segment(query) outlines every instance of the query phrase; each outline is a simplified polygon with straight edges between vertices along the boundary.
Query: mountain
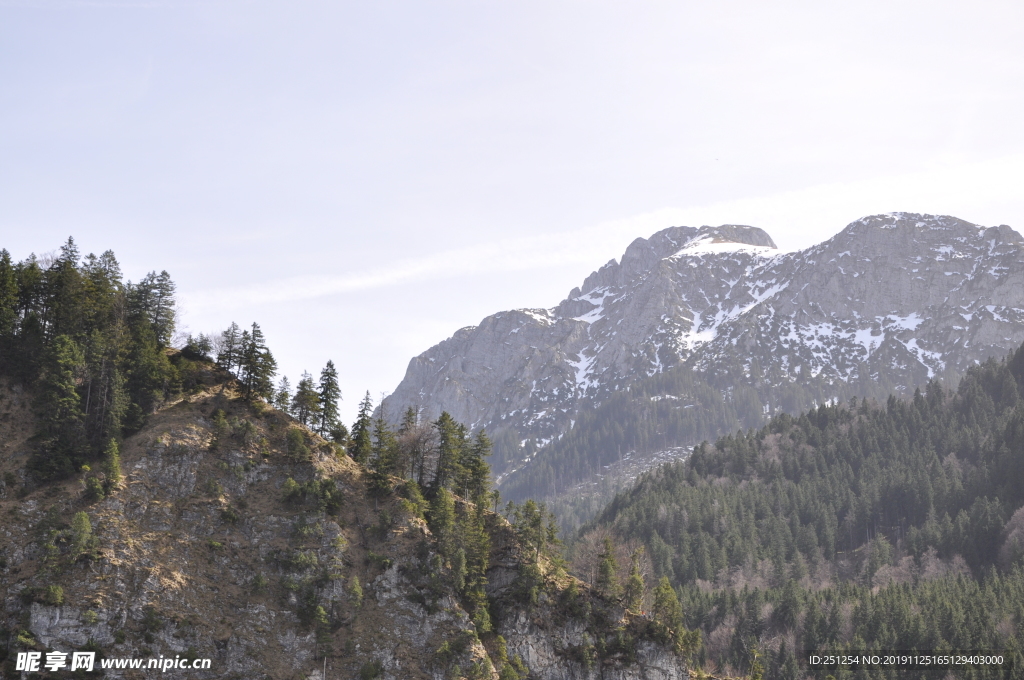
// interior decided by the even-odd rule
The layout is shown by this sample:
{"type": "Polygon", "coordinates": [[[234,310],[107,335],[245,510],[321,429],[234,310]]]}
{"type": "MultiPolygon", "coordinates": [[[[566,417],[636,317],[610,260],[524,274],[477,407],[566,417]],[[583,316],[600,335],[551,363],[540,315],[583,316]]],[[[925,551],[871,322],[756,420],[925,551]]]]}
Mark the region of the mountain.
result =
{"type": "MultiPolygon", "coordinates": [[[[861,218],[824,243],[796,252],[780,253],[767,233],[751,226],[673,227],[632,243],[619,261],[608,262],[553,309],[525,309],[497,313],[413,358],[402,382],[382,404],[389,415],[415,405],[427,419],[446,411],[463,422],[487,429],[496,443],[493,465],[501,491],[508,497],[584,498],[589,490],[616,487],[609,477],[631,478],[658,460],[677,456],[705,438],[761,423],[766,416],[856,396],[886,397],[889,393],[906,394],[936,378],[956,379],[971,365],[1006,352],[1024,339],[1024,239],[1008,226],[984,227],[948,216],[895,213],[861,218]]],[[[601,504],[587,501],[581,520],[601,504]]]]}
{"type": "MultiPolygon", "coordinates": [[[[86,651],[105,659],[211,660],[207,669],[173,671],[189,678],[322,678],[325,662],[329,678],[427,678],[680,680],[687,677],[687,664],[672,646],[675,633],[653,617],[629,611],[571,576],[535,537],[523,540],[529,507],[509,521],[441,490],[430,506],[400,478],[381,479],[283,413],[241,397],[242,386],[213,364],[196,362],[192,390],[166,398],[140,429],[120,442],[120,474],[108,463],[86,465],[70,478],[38,484],[25,466],[39,425],[34,395],[17,381],[0,380],[0,439],[3,443],[0,489],[0,586],[4,596],[0,625],[0,668],[4,677],[18,677],[17,654],[86,651]]],[[[105,677],[150,677],[155,671],[110,670],[105,677]]],[[[181,365],[181,354],[169,353],[172,365],[181,365]]]]}

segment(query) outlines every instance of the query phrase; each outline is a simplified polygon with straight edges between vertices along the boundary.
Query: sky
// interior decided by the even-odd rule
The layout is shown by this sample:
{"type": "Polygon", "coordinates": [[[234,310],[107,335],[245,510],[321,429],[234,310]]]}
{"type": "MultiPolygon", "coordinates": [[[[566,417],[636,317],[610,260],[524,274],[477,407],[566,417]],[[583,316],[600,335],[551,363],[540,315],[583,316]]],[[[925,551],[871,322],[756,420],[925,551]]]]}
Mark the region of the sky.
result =
{"type": "Polygon", "coordinates": [[[0,0],[0,243],[18,259],[55,250],[71,235],[84,253],[114,249],[129,279],[166,269],[177,283],[181,328],[198,334],[256,321],[293,386],[304,369],[316,376],[329,358],[339,367],[347,422],[367,389],[375,401],[396,387],[411,357],[491,313],[510,308],[551,306],[634,240],[670,226],[736,223],[763,227],[785,251],[819,243],[863,215],[895,211],[951,214],[979,224],[1024,227],[1024,2],[621,2],[583,1],[288,2],[136,0],[0,0]]]}

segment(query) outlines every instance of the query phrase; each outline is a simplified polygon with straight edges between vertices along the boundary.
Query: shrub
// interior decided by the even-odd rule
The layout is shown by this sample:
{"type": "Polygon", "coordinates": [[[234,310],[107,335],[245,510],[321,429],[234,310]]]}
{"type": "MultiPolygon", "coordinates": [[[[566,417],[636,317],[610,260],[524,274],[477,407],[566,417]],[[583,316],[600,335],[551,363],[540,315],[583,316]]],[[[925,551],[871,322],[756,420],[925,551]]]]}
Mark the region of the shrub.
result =
{"type": "Polygon", "coordinates": [[[212,422],[212,435],[209,447],[211,451],[215,451],[221,447],[226,439],[232,435],[232,429],[227,419],[225,413],[222,409],[218,409],[213,413],[212,422]]]}
{"type": "Polygon", "coordinates": [[[360,608],[363,601],[364,593],[357,575],[352,575],[349,580],[348,591],[355,607],[360,608]]]}
{"type": "Polygon", "coordinates": [[[222,495],[224,491],[223,487],[216,479],[210,478],[206,484],[206,492],[211,496],[218,497],[222,495]]]}
{"type": "Polygon", "coordinates": [[[88,476],[85,481],[85,492],[86,498],[90,501],[99,501],[106,497],[103,484],[96,476],[88,476]]]}
{"type": "Polygon", "coordinates": [[[383,672],[383,666],[380,660],[374,660],[364,663],[359,671],[359,678],[362,680],[374,680],[382,676],[383,672]]]}
{"type": "Polygon", "coordinates": [[[95,549],[98,540],[93,536],[91,524],[88,514],[81,510],[73,516],[71,527],[71,556],[73,560],[81,556],[91,554],[95,549]]]}
{"type": "Polygon", "coordinates": [[[221,515],[222,520],[226,522],[231,524],[235,524],[240,518],[240,516],[236,509],[231,506],[228,506],[222,510],[221,515]]]}
{"type": "Polygon", "coordinates": [[[301,501],[302,494],[300,485],[295,480],[290,477],[288,477],[282,485],[282,494],[285,501],[289,503],[297,503],[301,501]]]}
{"type": "Polygon", "coordinates": [[[368,551],[366,559],[368,563],[373,564],[383,570],[387,570],[392,565],[392,560],[383,555],[381,555],[372,551],[368,551]]]}
{"type": "Polygon", "coordinates": [[[474,642],[478,640],[475,632],[470,630],[462,630],[456,637],[451,640],[444,642],[438,649],[435,654],[435,658],[441,665],[449,665],[466,652],[474,642]]]}
{"type": "Polygon", "coordinates": [[[53,606],[58,606],[63,604],[65,597],[63,589],[60,585],[49,585],[44,589],[42,596],[43,603],[53,606]]]}
{"type": "Polygon", "coordinates": [[[298,428],[290,428],[286,436],[287,451],[293,458],[299,461],[308,461],[311,457],[311,453],[306,442],[306,437],[303,431],[298,428]]]}
{"type": "Polygon", "coordinates": [[[252,579],[251,588],[253,593],[262,593],[267,589],[269,582],[265,575],[262,572],[252,579]]]}
{"type": "Polygon", "coordinates": [[[401,505],[406,512],[415,517],[423,519],[429,506],[423,495],[419,484],[412,480],[408,480],[398,487],[398,492],[401,498],[401,505]]]}

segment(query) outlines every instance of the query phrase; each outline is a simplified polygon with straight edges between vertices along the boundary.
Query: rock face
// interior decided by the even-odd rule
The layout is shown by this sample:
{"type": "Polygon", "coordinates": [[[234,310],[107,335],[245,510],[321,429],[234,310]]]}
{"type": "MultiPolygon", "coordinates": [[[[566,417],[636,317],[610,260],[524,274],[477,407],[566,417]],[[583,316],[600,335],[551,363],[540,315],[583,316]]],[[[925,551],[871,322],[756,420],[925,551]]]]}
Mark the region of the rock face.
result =
{"type": "MultiPolygon", "coordinates": [[[[0,384],[0,399],[10,416],[0,421],[0,479],[0,585],[4,600],[0,620],[0,676],[14,678],[18,651],[95,651],[107,659],[209,658],[209,669],[172,671],[188,678],[322,678],[325,658],[328,678],[497,678],[504,661],[496,656],[498,632],[506,637],[510,657],[520,657],[535,678],[665,680],[686,677],[686,666],[668,647],[643,634],[647,620],[618,611],[597,621],[590,615],[571,616],[561,611],[562,594],[572,581],[587,613],[613,610],[583,584],[549,568],[538,571],[537,602],[524,601],[519,594],[523,553],[514,530],[499,515],[487,513],[492,552],[488,574],[496,632],[477,629],[458,596],[422,514],[393,493],[368,490],[366,470],[280,412],[266,407],[250,407],[225,385],[210,381],[201,391],[162,409],[122,445],[123,482],[99,500],[86,496],[82,478],[33,489],[22,470],[33,427],[26,399],[0,384]],[[619,630],[633,631],[634,658],[621,658],[611,651],[589,667],[566,651],[580,644],[575,635],[586,630],[593,639],[620,638],[619,630]],[[82,532],[76,513],[87,515],[92,534],[82,532]],[[307,448],[294,447],[294,431],[301,432],[307,448]]],[[[153,678],[154,670],[107,669],[106,678],[153,678]]]]}
{"type": "Polygon", "coordinates": [[[447,410],[457,419],[486,429],[500,444],[494,465],[501,485],[516,495],[545,495],[535,484],[515,485],[529,467],[552,455],[585,411],[608,401],[610,394],[627,389],[639,399],[676,398],[679,408],[704,408],[692,394],[657,393],[657,376],[686,370],[696,382],[717,389],[735,414],[716,431],[682,432],[656,446],[625,448],[617,456],[685,446],[740,426],[756,424],[766,414],[804,409],[817,401],[911,391],[936,376],[955,380],[971,364],[1004,354],[1024,340],[1024,238],[1007,226],[985,228],[953,217],[898,213],[861,218],[827,241],[800,252],[779,253],[768,234],[757,228],[733,225],[699,228],[673,227],[631,244],[619,262],[609,261],[555,308],[498,312],[411,360],[406,377],[384,404],[390,414],[414,404],[430,419],[447,410]]]}

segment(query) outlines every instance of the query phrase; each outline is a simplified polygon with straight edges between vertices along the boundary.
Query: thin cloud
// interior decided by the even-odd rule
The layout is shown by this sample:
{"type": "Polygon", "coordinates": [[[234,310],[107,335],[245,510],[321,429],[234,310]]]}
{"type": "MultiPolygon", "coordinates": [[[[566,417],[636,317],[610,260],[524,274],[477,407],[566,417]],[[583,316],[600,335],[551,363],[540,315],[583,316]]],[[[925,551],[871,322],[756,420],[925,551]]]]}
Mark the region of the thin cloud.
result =
{"type": "Polygon", "coordinates": [[[1024,156],[1012,156],[981,162],[933,168],[903,175],[821,185],[798,190],[686,208],[667,208],[571,231],[485,243],[436,253],[421,258],[400,260],[381,267],[332,276],[306,276],[278,279],[254,285],[226,288],[184,296],[186,307],[196,311],[230,307],[243,303],[258,304],[296,301],[427,281],[500,272],[529,271],[580,264],[597,267],[620,254],[633,239],[649,235],[668,226],[739,223],[762,227],[772,235],[782,250],[795,250],[825,240],[859,217],[869,214],[894,211],[945,213],[980,222],[991,216],[989,205],[1015,201],[1014,214],[994,217],[996,223],[1013,221],[1024,207],[1015,193],[1024,177],[1024,156]]]}

